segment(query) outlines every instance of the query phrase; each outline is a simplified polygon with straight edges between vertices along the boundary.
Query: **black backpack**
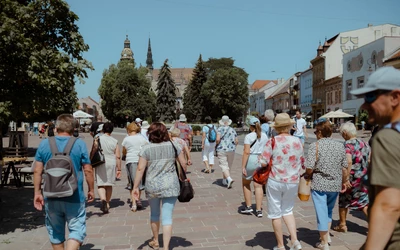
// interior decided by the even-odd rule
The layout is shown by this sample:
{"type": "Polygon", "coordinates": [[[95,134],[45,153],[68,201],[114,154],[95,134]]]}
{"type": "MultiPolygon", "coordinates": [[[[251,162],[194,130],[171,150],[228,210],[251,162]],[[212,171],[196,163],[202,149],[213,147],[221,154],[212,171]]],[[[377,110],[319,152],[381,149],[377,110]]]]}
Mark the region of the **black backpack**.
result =
{"type": "Polygon", "coordinates": [[[71,136],[65,147],[63,152],[59,152],[56,143],[55,137],[49,137],[49,141],[50,147],[52,153],[52,157],[47,161],[44,167],[44,176],[43,195],[48,198],[60,198],[72,196],[77,188],[77,178],[75,172],[73,163],[70,157],[70,153],[73,146],[77,138],[71,136]]]}

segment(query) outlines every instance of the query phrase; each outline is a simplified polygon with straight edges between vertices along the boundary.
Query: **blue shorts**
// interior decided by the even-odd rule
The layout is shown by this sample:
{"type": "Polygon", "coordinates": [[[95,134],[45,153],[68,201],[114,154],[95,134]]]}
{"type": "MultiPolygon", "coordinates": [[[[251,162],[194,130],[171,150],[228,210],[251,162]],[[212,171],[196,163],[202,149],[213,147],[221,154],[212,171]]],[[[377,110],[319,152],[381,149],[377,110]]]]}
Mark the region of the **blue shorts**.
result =
{"type": "Polygon", "coordinates": [[[48,199],[45,203],[45,211],[46,215],[45,220],[45,224],[52,244],[62,244],[65,240],[65,225],[67,224],[69,231],[68,239],[74,239],[82,244],[86,235],[86,212],[85,203],[74,203],[68,202],[52,199],[48,199]]]}

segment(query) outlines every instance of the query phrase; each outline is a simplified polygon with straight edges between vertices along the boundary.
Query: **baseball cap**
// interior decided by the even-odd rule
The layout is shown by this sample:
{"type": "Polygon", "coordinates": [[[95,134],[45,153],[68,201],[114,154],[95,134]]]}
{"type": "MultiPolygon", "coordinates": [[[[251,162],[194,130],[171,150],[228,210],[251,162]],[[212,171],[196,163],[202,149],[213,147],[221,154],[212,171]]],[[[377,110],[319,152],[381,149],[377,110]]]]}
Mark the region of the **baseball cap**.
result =
{"type": "Polygon", "coordinates": [[[387,90],[392,91],[390,90],[400,89],[400,71],[392,67],[382,67],[377,70],[371,74],[366,84],[361,88],[349,92],[353,95],[358,96],[364,95],[370,92],[373,92],[377,90],[387,90]]]}
{"type": "Polygon", "coordinates": [[[139,118],[136,118],[135,121],[137,123],[141,122],[143,121],[139,118]]]}

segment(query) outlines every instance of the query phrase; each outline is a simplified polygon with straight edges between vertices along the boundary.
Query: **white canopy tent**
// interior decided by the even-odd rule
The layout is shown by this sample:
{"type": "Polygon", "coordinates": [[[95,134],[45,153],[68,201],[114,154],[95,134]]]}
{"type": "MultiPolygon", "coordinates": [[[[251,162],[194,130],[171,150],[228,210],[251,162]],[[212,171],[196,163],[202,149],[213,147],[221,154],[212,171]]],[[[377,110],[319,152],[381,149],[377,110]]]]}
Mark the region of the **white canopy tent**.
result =
{"type": "Polygon", "coordinates": [[[74,111],[73,116],[75,118],[93,118],[93,116],[87,113],[80,110],[79,110],[75,112],[74,111]]]}
{"type": "Polygon", "coordinates": [[[348,114],[344,112],[340,109],[339,110],[332,112],[332,111],[328,113],[321,117],[328,118],[349,118],[354,116],[349,114],[348,114]]]}

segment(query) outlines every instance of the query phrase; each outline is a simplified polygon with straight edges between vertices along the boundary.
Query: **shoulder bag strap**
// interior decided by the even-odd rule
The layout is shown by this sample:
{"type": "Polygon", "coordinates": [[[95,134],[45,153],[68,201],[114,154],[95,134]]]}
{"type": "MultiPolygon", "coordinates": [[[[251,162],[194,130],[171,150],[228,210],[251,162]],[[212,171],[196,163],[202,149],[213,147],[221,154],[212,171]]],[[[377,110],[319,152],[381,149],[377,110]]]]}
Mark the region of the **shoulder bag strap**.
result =
{"type": "Polygon", "coordinates": [[[69,155],[71,151],[73,146],[77,139],[76,137],[70,137],[70,139],[69,139],[67,144],[64,149],[64,152],[62,152],[66,155],[69,155]]]}
{"type": "Polygon", "coordinates": [[[252,143],[250,146],[251,149],[252,147],[256,142],[257,140],[257,137],[252,143]]]}
{"type": "Polygon", "coordinates": [[[172,141],[170,141],[173,147],[175,154],[175,165],[178,176],[178,177],[181,181],[186,180],[186,175],[182,168],[182,166],[176,162],[178,157],[177,150],[175,146],[172,141]]]}
{"type": "MultiPolygon", "coordinates": [[[[273,163],[273,155],[272,153],[269,161],[268,167],[271,168],[273,163]]],[[[271,142],[272,152],[275,146],[275,139],[273,136],[271,139],[271,142]]]]}

